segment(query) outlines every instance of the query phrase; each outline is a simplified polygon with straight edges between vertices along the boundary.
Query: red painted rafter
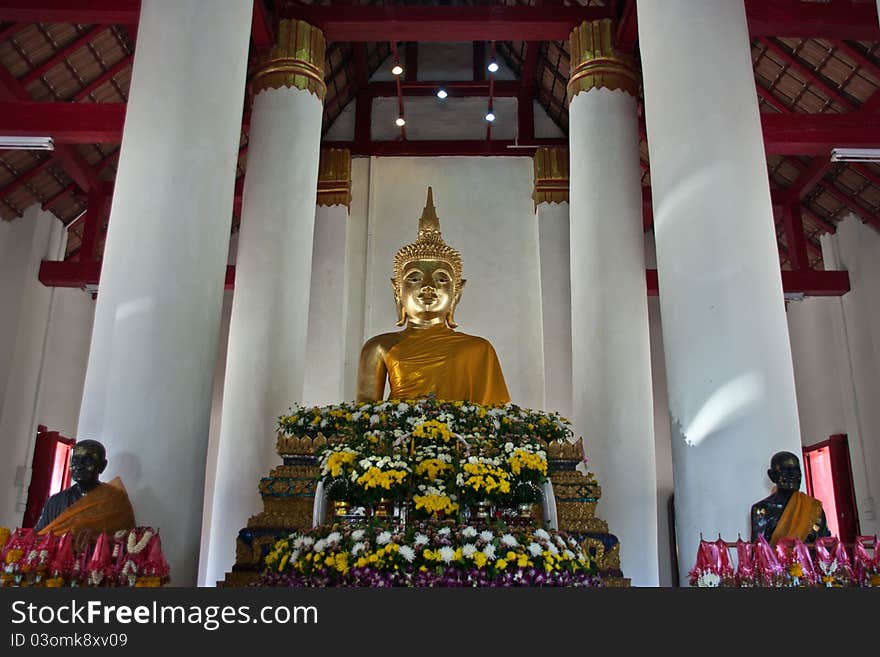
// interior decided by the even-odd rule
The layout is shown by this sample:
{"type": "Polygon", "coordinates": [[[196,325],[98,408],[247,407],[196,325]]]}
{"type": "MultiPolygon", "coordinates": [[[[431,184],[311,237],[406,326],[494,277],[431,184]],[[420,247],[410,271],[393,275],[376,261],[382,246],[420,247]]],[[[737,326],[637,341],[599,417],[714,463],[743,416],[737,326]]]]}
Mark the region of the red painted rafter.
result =
{"type": "Polygon", "coordinates": [[[771,155],[804,155],[829,157],[832,149],[836,147],[880,147],[880,122],[873,120],[867,120],[864,111],[842,114],[761,114],[762,131],[764,136],[766,154],[771,155]]]}
{"type": "Polygon", "coordinates": [[[821,38],[833,39],[880,40],[880,27],[878,23],[877,8],[875,2],[857,3],[838,3],[802,2],[798,0],[744,0],[750,36],[754,38],[766,37],[821,38]]]}
{"type": "MultiPolygon", "coordinates": [[[[442,86],[451,96],[487,96],[489,92],[489,81],[419,81],[407,82],[403,81],[400,85],[403,96],[430,96],[436,94],[438,88],[442,86]]],[[[366,90],[372,97],[392,97],[397,95],[396,82],[372,82],[367,85],[366,90]]],[[[497,96],[514,97],[519,96],[522,86],[519,80],[512,81],[495,81],[493,95],[497,96]]]]}
{"type": "Polygon", "coordinates": [[[634,52],[635,50],[638,38],[638,30],[636,4],[636,0],[623,0],[618,3],[620,6],[620,13],[617,24],[616,39],[616,44],[617,48],[625,52],[634,52]]]}
{"type": "Polygon", "coordinates": [[[19,32],[29,26],[25,23],[12,23],[5,28],[0,31],[0,42],[1,42],[12,37],[19,32]]]}
{"type": "Polygon", "coordinates": [[[126,103],[77,103],[55,102],[0,102],[0,134],[27,136],[52,136],[57,144],[72,143],[116,143],[121,142],[126,107],[126,103]]]}
{"type": "Polygon", "coordinates": [[[129,25],[138,23],[140,11],[140,0],[0,0],[0,21],[14,21],[24,23],[68,23],[91,24],[118,24],[129,25]]]}
{"type": "Polygon", "coordinates": [[[300,18],[320,27],[328,41],[484,41],[492,40],[521,41],[567,40],[574,26],[582,22],[612,17],[609,8],[566,7],[486,6],[368,6],[364,5],[346,6],[289,5],[283,13],[289,17],[300,18]]]}
{"type": "MultiPolygon", "coordinates": [[[[78,186],[75,182],[71,182],[66,187],[50,198],[45,201],[41,206],[44,211],[47,210],[64,197],[74,192],[78,186]]],[[[121,149],[117,148],[114,152],[107,155],[94,166],[93,169],[96,175],[101,173],[106,167],[119,157],[121,149]]],[[[70,228],[72,224],[67,226],[70,228]]]]}
{"type": "Polygon", "coordinates": [[[809,261],[799,201],[783,206],[783,226],[787,244],[787,252],[792,268],[796,270],[809,269],[809,261]]]}
{"type": "Polygon", "coordinates": [[[83,33],[71,43],[61,48],[49,58],[37,66],[19,79],[19,83],[24,87],[36,80],[55,66],[70,57],[71,55],[97,37],[99,33],[108,27],[107,25],[96,25],[83,33]]]}
{"type": "Polygon", "coordinates": [[[274,33],[273,26],[270,21],[268,10],[265,4],[265,0],[254,0],[251,33],[254,46],[258,52],[269,49],[274,44],[274,33]]]}

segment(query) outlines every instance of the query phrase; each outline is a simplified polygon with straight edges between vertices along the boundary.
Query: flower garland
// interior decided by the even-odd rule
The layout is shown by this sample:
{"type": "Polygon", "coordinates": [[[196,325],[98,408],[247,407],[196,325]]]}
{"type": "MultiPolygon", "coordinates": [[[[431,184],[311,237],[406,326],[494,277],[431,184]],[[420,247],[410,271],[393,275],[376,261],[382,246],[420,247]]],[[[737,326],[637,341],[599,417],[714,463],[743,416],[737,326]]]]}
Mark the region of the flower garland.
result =
{"type": "Polygon", "coordinates": [[[375,525],[351,524],[322,527],[308,532],[294,533],[277,541],[265,559],[265,570],[259,582],[265,585],[317,586],[601,586],[593,565],[575,540],[562,533],[548,530],[510,528],[502,523],[484,526],[419,524],[398,531],[375,525]]]}

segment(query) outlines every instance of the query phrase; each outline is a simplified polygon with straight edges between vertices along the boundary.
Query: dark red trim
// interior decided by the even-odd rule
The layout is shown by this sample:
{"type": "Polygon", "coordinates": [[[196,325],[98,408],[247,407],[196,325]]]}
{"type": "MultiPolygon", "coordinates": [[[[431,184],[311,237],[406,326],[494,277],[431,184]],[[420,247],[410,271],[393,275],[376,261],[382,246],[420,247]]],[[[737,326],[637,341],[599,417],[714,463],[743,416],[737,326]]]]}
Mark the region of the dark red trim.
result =
{"type": "MultiPolygon", "coordinates": [[[[791,294],[803,293],[808,296],[841,296],[850,291],[849,273],[845,271],[823,271],[801,270],[799,271],[781,271],[783,288],[784,293],[791,294]]],[[[656,269],[646,269],[648,296],[659,296],[659,284],[656,269]]]]}
{"type": "Polygon", "coordinates": [[[120,24],[129,25],[138,23],[140,10],[140,0],[0,0],[0,20],[27,23],[39,23],[120,24]]]}
{"type": "Polygon", "coordinates": [[[265,0],[254,0],[251,33],[254,46],[257,52],[267,50],[274,44],[274,33],[273,26],[270,20],[268,11],[265,4],[265,0]]]}
{"type": "Polygon", "coordinates": [[[121,143],[126,107],[126,103],[78,103],[56,102],[0,102],[0,134],[27,136],[52,136],[57,144],[98,143],[121,143]]]}
{"type": "Polygon", "coordinates": [[[363,145],[356,142],[322,142],[322,148],[345,148],[350,150],[352,155],[369,156],[515,156],[532,157],[539,146],[567,146],[567,139],[534,139],[528,144],[520,146],[515,141],[505,140],[440,141],[420,140],[398,141],[373,141],[363,145]]]}

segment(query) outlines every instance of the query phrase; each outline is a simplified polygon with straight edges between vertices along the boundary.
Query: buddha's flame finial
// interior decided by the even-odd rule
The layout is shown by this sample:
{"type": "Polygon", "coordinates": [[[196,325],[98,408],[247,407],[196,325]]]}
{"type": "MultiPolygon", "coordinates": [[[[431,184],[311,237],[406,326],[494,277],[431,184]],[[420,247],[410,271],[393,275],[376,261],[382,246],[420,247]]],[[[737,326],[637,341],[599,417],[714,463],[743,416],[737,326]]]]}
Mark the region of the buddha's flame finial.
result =
{"type": "Polygon", "coordinates": [[[439,217],[437,216],[433,201],[432,189],[429,185],[427,192],[427,198],[425,207],[419,221],[419,228],[418,239],[423,240],[440,236],[440,232],[439,217]]]}

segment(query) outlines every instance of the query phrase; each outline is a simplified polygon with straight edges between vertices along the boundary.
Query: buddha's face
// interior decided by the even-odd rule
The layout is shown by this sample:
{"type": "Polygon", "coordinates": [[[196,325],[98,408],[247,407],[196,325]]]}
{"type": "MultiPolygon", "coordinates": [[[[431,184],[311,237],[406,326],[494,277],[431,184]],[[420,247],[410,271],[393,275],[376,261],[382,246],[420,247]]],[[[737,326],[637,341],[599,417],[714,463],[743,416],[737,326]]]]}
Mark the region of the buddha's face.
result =
{"type": "Polygon", "coordinates": [[[799,490],[801,482],[801,473],[799,461],[794,455],[790,455],[783,458],[773,465],[771,478],[777,486],[780,491],[795,491],[799,490]]]}
{"type": "Polygon", "coordinates": [[[82,487],[87,488],[94,487],[98,482],[98,478],[100,474],[106,466],[106,462],[99,450],[94,447],[86,445],[76,445],[72,452],[69,464],[69,469],[71,473],[71,478],[82,487]]]}
{"type": "Polygon", "coordinates": [[[447,263],[439,260],[418,260],[408,263],[404,269],[402,279],[399,284],[399,302],[410,323],[416,325],[430,325],[444,322],[456,302],[456,290],[451,266],[447,263]]]}

